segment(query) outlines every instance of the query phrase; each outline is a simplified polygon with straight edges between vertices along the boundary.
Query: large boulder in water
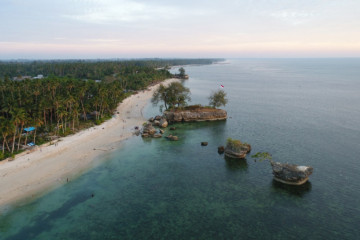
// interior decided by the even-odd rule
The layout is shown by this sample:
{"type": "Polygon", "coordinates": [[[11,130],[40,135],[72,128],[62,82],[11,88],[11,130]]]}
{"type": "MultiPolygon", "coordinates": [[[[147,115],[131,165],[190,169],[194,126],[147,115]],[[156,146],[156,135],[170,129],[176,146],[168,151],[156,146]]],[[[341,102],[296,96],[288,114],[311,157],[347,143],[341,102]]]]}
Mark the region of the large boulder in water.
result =
{"type": "Polygon", "coordinates": [[[246,153],[248,152],[244,151],[234,151],[228,148],[225,148],[225,156],[232,158],[236,158],[245,159],[246,157],[246,153]]]}
{"type": "Polygon", "coordinates": [[[153,127],[151,123],[149,123],[145,125],[142,130],[143,133],[148,133],[146,134],[152,135],[156,133],[156,129],[153,127]]]}
{"type": "Polygon", "coordinates": [[[166,119],[162,118],[159,122],[159,126],[163,128],[166,128],[168,125],[168,123],[166,119]]]}
{"type": "Polygon", "coordinates": [[[308,166],[300,166],[292,164],[289,164],[270,161],[273,170],[274,180],[287,184],[294,185],[299,185],[303,184],[307,181],[309,176],[313,173],[313,168],[308,166]]]}
{"type": "Polygon", "coordinates": [[[228,137],[227,142],[225,149],[225,156],[232,158],[238,158],[242,159],[246,158],[246,154],[251,150],[251,146],[248,144],[244,144],[239,140],[229,138],[228,137]]]}

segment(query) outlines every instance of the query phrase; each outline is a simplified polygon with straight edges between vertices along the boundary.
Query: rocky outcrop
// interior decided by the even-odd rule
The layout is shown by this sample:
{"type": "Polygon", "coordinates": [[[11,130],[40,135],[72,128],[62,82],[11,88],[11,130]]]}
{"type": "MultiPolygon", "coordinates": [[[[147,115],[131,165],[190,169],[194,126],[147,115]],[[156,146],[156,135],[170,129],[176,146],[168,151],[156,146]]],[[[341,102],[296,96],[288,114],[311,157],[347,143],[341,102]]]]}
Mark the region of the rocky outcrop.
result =
{"type": "Polygon", "coordinates": [[[250,153],[251,151],[251,145],[247,143],[244,143],[242,146],[242,150],[245,151],[247,152],[245,153],[250,153]]]}
{"type": "Polygon", "coordinates": [[[246,158],[246,154],[250,152],[251,150],[251,145],[246,143],[243,143],[239,140],[228,138],[226,146],[224,152],[225,152],[225,156],[232,158],[238,158],[242,159],[246,158]]]}
{"type": "Polygon", "coordinates": [[[162,134],[158,133],[156,133],[151,137],[156,138],[161,138],[162,136],[162,134]]]}
{"type": "Polygon", "coordinates": [[[164,116],[167,120],[167,121],[171,123],[176,122],[189,122],[206,121],[210,121],[223,120],[227,119],[227,113],[226,111],[221,109],[205,108],[199,108],[201,109],[180,110],[170,111],[166,111],[164,112],[164,116]]]}
{"type": "Polygon", "coordinates": [[[219,154],[223,154],[225,150],[224,146],[219,146],[218,148],[218,152],[219,154]]]}
{"type": "Polygon", "coordinates": [[[225,148],[225,156],[232,158],[238,158],[242,159],[246,158],[246,156],[247,152],[245,151],[235,151],[231,149],[227,148],[225,148]]]}
{"type": "Polygon", "coordinates": [[[172,141],[178,141],[178,137],[176,136],[170,135],[169,134],[166,138],[172,141]]]}
{"type": "Polygon", "coordinates": [[[166,128],[168,125],[168,123],[166,119],[162,118],[159,122],[159,126],[163,128],[166,128]]]}
{"type": "Polygon", "coordinates": [[[287,184],[294,185],[299,185],[304,184],[307,180],[308,182],[308,177],[312,174],[313,170],[313,168],[308,166],[300,166],[292,164],[289,164],[270,161],[273,170],[274,180],[287,184]]]}
{"type": "Polygon", "coordinates": [[[147,135],[145,134],[150,135],[154,135],[156,133],[156,129],[153,127],[151,123],[149,123],[145,125],[144,126],[142,130],[142,134],[143,132],[142,136],[146,135],[145,136],[147,135]]]}

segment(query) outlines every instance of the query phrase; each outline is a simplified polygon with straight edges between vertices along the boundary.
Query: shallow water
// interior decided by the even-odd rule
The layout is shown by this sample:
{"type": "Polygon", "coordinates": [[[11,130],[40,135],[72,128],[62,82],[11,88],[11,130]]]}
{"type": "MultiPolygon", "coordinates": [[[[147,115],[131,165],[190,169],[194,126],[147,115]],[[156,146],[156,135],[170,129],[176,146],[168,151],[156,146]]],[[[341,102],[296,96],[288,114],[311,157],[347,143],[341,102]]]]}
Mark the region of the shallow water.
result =
{"type": "MultiPolygon", "coordinates": [[[[220,84],[224,85],[229,99],[226,109],[230,118],[226,121],[198,123],[176,124],[176,130],[171,133],[179,136],[179,142],[171,142],[164,139],[143,139],[136,137],[124,142],[117,151],[106,155],[102,164],[78,178],[33,202],[12,209],[0,217],[0,239],[358,239],[360,222],[360,178],[359,174],[360,136],[360,59],[246,59],[242,60],[229,60],[224,64],[184,67],[191,78],[183,83],[191,89],[193,102],[206,105],[210,92],[219,88],[220,84]],[[271,168],[267,162],[255,162],[250,156],[245,160],[236,161],[227,159],[217,153],[217,147],[224,144],[228,137],[237,138],[252,144],[253,152],[266,151],[272,153],[274,161],[287,162],[315,167],[308,183],[301,186],[287,186],[273,181],[271,168]],[[210,144],[205,147],[200,146],[201,141],[206,141],[210,144]]],[[[157,113],[157,109],[149,105],[145,113],[149,117],[157,113]]]]}

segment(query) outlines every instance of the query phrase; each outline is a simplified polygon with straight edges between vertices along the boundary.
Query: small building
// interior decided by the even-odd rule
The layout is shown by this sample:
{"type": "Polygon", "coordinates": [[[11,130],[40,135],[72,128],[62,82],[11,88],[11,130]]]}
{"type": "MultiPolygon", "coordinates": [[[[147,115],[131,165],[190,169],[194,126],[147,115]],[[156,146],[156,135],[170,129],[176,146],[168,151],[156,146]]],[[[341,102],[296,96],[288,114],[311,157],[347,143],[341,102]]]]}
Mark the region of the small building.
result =
{"type": "Polygon", "coordinates": [[[45,77],[41,74],[38,75],[32,79],[43,79],[45,77]]]}
{"type": "Polygon", "coordinates": [[[35,127],[27,127],[29,128],[24,128],[24,131],[27,133],[31,132],[35,130],[35,127]]]}

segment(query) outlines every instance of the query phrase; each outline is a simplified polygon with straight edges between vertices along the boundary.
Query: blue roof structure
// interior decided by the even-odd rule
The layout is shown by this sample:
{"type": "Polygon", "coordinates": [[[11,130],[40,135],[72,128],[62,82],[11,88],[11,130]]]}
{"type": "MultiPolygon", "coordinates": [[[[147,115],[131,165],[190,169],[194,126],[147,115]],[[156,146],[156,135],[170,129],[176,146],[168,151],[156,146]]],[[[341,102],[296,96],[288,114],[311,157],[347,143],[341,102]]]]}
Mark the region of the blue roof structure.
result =
{"type": "Polygon", "coordinates": [[[24,128],[24,131],[29,132],[33,131],[34,129],[35,131],[35,127],[27,127],[29,128],[24,128]]]}

